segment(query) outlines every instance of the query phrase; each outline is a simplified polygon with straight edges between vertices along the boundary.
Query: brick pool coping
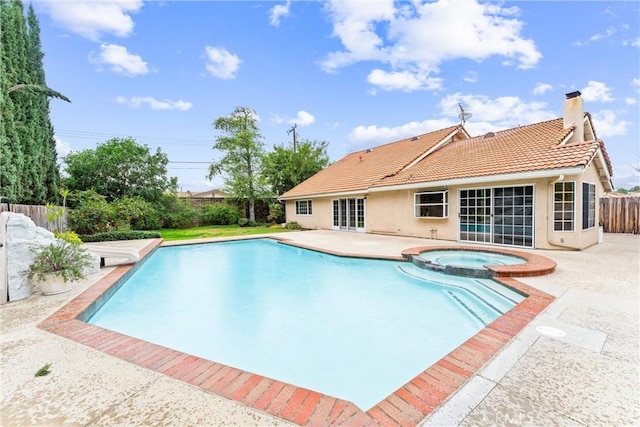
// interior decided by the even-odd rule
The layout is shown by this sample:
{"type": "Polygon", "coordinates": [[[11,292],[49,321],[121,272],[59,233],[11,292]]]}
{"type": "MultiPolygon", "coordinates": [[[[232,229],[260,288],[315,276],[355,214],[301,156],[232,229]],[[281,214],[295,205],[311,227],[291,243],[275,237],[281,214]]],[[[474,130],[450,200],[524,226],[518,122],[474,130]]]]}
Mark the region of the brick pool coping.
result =
{"type": "MultiPolygon", "coordinates": [[[[110,288],[116,285],[135,265],[121,265],[39,324],[40,328],[137,365],[185,382],[204,390],[300,425],[323,426],[334,425],[363,426],[415,426],[458,390],[518,334],[521,330],[553,301],[554,297],[504,275],[530,274],[534,265],[549,266],[554,262],[538,255],[520,253],[531,261],[521,265],[522,270],[504,271],[495,280],[526,295],[524,300],[369,410],[365,412],[350,402],[245,371],[85,323],[80,319],[86,310],[108,298],[110,288]]],[[[162,239],[155,239],[140,251],[141,259],[162,243],[162,239]]],[[[345,256],[345,254],[294,244],[299,247],[345,256]]],[[[363,255],[368,258],[399,259],[404,258],[363,255]]],[[[404,257],[416,249],[424,252],[425,248],[412,248],[403,252],[404,257]]],[[[284,238],[275,238],[283,243],[292,244],[284,238]]],[[[518,252],[501,249],[497,252],[518,252]]],[[[547,271],[541,267],[534,271],[547,271]]]]}

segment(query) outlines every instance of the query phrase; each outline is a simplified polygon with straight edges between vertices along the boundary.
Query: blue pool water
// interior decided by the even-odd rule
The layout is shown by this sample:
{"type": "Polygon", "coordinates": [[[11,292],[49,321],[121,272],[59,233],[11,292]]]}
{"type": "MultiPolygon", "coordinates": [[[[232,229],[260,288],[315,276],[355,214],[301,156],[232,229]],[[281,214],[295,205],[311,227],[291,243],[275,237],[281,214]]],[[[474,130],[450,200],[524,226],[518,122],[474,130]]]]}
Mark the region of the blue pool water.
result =
{"type": "Polygon", "coordinates": [[[524,297],[491,281],[447,276],[415,267],[412,263],[338,257],[281,244],[268,239],[159,248],[141,264],[113,296],[90,318],[89,323],[174,349],[353,402],[363,410],[369,409],[455,348],[524,297]]]}
{"type": "Polygon", "coordinates": [[[420,253],[420,258],[441,265],[448,265],[472,268],[481,268],[486,265],[512,265],[526,263],[525,259],[515,256],[482,251],[468,250],[435,250],[420,253]]]}

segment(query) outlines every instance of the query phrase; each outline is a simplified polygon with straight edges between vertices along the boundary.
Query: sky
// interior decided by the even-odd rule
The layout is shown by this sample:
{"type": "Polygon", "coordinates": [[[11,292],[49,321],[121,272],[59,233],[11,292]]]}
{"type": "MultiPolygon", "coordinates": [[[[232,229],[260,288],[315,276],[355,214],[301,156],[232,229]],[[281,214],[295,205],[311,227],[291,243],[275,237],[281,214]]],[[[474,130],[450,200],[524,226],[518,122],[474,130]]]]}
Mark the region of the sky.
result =
{"type": "Polygon", "coordinates": [[[255,109],[265,149],[293,143],[290,129],[295,125],[298,139],[327,141],[330,161],[336,161],[351,152],[458,124],[461,107],[471,115],[464,125],[472,136],[561,117],[565,94],[579,89],[594,122],[597,137],[603,140],[613,164],[615,188],[628,188],[640,184],[637,168],[640,164],[640,4],[636,1],[523,1],[479,2],[474,0],[406,1],[379,0],[289,1],[33,1],[40,22],[47,85],[71,98],[72,104],[52,99],[51,112],[60,160],[71,151],[90,149],[114,137],[132,137],[139,143],[168,154],[168,175],[178,177],[180,191],[203,191],[224,186],[223,177],[207,180],[208,163],[222,158],[212,147],[219,132],[212,126],[216,118],[230,114],[238,105],[255,109]]]}

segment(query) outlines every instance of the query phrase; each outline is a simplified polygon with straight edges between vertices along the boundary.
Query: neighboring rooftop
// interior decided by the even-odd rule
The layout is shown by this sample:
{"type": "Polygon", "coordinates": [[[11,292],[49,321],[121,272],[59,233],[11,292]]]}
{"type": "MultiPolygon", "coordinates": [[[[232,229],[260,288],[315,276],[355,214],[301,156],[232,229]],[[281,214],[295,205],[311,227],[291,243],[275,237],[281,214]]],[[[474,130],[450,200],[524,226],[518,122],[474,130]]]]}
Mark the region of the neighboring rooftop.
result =
{"type": "Polygon", "coordinates": [[[177,196],[180,198],[228,198],[229,195],[218,189],[206,190],[208,191],[199,192],[183,191],[177,192],[177,196]]]}

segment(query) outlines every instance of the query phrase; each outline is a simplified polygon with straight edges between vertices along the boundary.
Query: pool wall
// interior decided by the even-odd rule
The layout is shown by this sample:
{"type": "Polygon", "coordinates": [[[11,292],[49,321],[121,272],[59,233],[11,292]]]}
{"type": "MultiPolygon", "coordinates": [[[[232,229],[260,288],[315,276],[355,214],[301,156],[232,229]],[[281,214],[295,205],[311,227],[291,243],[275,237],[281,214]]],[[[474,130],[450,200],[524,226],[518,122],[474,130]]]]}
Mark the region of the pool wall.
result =
{"type": "MultiPolygon", "coordinates": [[[[38,325],[42,329],[143,367],[191,384],[205,391],[219,395],[300,425],[347,425],[351,426],[378,425],[417,425],[459,389],[517,335],[521,330],[553,301],[554,297],[524,284],[509,276],[543,274],[542,271],[553,271],[556,263],[543,257],[522,253],[528,257],[529,263],[516,265],[496,274],[495,280],[527,296],[524,300],[469,339],[369,410],[364,412],[353,403],[174,350],[85,323],[82,319],[88,318],[115,290],[134,269],[135,265],[119,265],[106,276],[38,325]]],[[[163,242],[157,238],[141,251],[141,257],[145,257],[163,242]]],[[[412,248],[403,252],[404,257],[417,249],[416,254],[435,247],[412,248]]],[[[286,239],[278,238],[282,243],[289,243],[286,239]]],[[[390,258],[365,256],[369,258],[390,258]]]]}

